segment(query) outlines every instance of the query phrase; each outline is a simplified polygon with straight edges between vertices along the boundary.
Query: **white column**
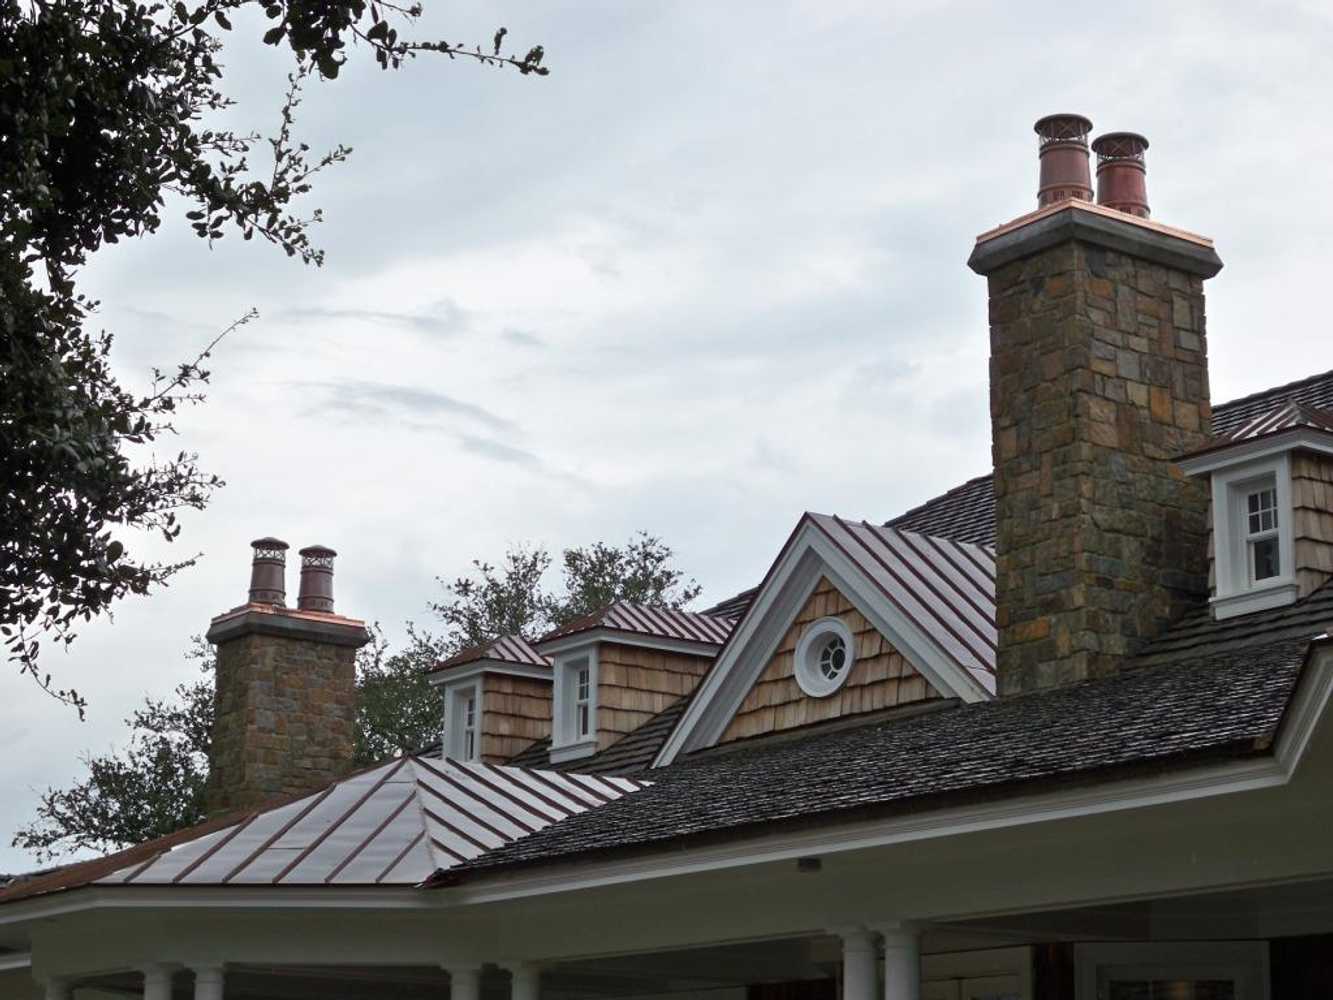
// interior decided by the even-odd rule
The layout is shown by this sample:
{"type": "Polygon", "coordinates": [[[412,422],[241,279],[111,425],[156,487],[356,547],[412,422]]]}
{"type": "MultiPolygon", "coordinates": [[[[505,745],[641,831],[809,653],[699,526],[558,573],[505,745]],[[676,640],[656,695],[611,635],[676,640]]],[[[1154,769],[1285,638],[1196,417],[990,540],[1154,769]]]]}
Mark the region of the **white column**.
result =
{"type": "Polygon", "coordinates": [[[195,979],[194,1000],[224,1000],[224,975],[223,966],[217,966],[196,966],[193,970],[195,979]]]}
{"type": "Polygon", "coordinates": [[[540,992],[540,967],[531,963],[509,963],[504,966],[511,973],[511,987],[510,1000],[539,1000],[540,992]]]}
{"type": "Polygon", "coordinates": [[[44,994],[45,1000],[71,1000],[72,993],[69,981],[65,979],[53,977],[45,980],[44,987],[44,994]]]}
{"type": "Polygon", "coordinates": [[[841,1000],[876,1000],[878,980],[876,964],[877,960],[876,934],[862,927],[839,931],[842,942],[843,995],[841,1000]]]}
{"type": "Polygon", "coordinates": [[[143,992],[143,1000],[172,1000],[172,968],[165,965],[151,965],[143,968],[144,985],[143,992]]]}
{"type": "Polygon", "coordinates": [[[895,924],[879,928],[883,936],[885,953],[884,964],[884,1000],[920,1000],[920,931],[909,924],[895,924]]]}
{"type": "Polygon", "coordinates": [[[481,971],[480,967],[469,967],[465,966],[457,967],[450,966],[446,968],[450,978],[450,1000],[480,1000],[480,981],[481,971]]]}

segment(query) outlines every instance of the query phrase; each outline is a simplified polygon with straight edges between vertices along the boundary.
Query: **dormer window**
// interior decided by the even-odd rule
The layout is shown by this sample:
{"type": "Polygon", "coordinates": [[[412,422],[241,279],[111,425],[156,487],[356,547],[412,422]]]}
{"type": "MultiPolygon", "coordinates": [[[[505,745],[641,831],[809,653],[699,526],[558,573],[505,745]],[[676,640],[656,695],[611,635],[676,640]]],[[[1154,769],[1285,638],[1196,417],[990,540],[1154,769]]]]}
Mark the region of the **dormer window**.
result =
{"type": "Polygon", "coordinates": [[[1212,471],[1214,566],[1215,587],[1212,602],[1215,618],[1226,618],[1294,602],[1298,590],[1291,569],[1293,562],[1292,513],[1290,463],[1287,454],[1212,471]]]}
{"type": "Polygon", "coordinates": [[[597,750],[598,666],[595,646],[586,645],[554,658],[556,669],[553,716],[551,761],[557,763],[589,755],[597,750]]]}
{"type": "Polygon", "coordinates": [[[480,760],[480,688],[476,682],[452,686],[446,690],[446,713],[445,742],[446,756],[454,760],[475,761],[480,760]]]}

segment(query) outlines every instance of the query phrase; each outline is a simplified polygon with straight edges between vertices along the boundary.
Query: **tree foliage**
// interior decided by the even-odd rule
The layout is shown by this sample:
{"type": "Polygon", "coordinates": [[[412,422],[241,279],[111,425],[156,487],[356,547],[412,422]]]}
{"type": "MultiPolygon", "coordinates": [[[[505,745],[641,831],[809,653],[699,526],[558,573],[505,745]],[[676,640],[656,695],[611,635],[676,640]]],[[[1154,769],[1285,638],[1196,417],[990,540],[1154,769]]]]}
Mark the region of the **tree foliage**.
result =
{"type": "MultiPolygon", "coordinates": [[[[700,587],[672,565],[673,551],[659,539],[640,531],[621,548],[599,543],[562,552],[562,589],[547,591],[542,578],[553,561],[545,549],[511,548],[501,568],[474,561],[474,574],[447,585],[447,600],[431,605],[448,629],[441,637],[408,624],[405,647],[393,652],[378,625],[372,629],[373,641],[358,652],[355,766],[366,766],[435,742],[440,726],[439,694],[428,683],[426,671],[459,649],[513,633],[532,637],[615,600],[679,608],[697,596],[700,587]]],[[[34,853],[42,862],[81,850],[112,851],[167,834],[205,819],[205,790],[214,711],[214,657],[212,647],[196,635],[188,655],[201,663],[202,678],[177,687],[169,700],[149,699],[126,721],[130,736],[125,748],[83,758],[88,774],[68,789],[49,788],[41,795],[36,818],[13,837],[13,845],[34,853]]]]}
{"type": "Polygon", "coordinates": [[[481,644],[506,635],[520,635],[532,641],[550,630],[620,600],[659,607],[682,608],[698,596],[702,587],[671,564],[675,552],[660,539],[640,530],[621,547],[598,542],[585,547],[564,549],[560,563],[562,588],[550,590],[545,583],[553,558],[545,548],[510,547],[500,568],[475,559],[471,574],[443,584],[447,597],[429,606],[446,627],[446,644],[456,649],[481,644]]]}
{"type": "Polygon", "coordinates": [[[221,481],[201,469],[193,452],[153,456],[152,445],[172,432],[171,417],[183,403],[200,401],[209,352],[155,376],[149,389],[123,387],[108,363],[111,335],[88,325],[97,304],[78,292],[79,269],[104,245],[157,232],[169,204],[182,204],[192,232],[211,243],[229,233],[265,240],[305,263],[322,264],[323,254],[310,237],[320,212],[300,210],[318,172],[345,159],[351,150],[342,144],[317,155],[295,135],[295,115],[307,80],[334,77],[357,45],[387,70],[424,51],[545,75],[540,46],[519,57],[504,52],[505,28],[487,46],[399,37],[422,10],[379,0],[0,0],[0,385],[0,629],[11,657],[54,695],[83,708],[76,690],[56,687],[35,665],[43,637],[68,644],[78,623],[106,613],[125,595],[146,593],[192,561],[163,564],[141,561],[126,547],[135,531],[178,538],[178,510],[203,507],[221,481]],[[262,12],[268,27],[252,41],[289,54],[292,68],[273,134],[215,127],[231,106],[219,56],[233,17],[250,8],[262,12]]]}

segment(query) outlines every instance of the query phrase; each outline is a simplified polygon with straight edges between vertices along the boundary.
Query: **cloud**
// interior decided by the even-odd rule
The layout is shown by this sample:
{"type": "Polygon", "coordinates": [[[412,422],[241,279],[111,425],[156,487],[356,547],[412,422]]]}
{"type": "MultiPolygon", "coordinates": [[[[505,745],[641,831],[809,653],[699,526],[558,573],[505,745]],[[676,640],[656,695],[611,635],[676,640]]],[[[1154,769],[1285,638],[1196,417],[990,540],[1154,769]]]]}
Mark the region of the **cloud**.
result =
{"type": "Polygon", "coordinates": [[[542,464],[541,460],[531,452],[490,439],[469,435],[462,435],[459,439],[461,445],[466,451],[505,463],[531,468],[540,468],[542,464]]]}
{"type": "MultiPolygon", "coordinates": [[[[288,382],[286,386],[321,393],[323,397],[308,406],[306,413],[342,416],[355,416],[362,419],[398,417],[416,420],[443,416],[460,417],[495,430],[510,430],[514,428],[513,422],[478,405],[459,400],[440,392],[402,384],[349,380],[334,380],[322,382],[288,382]]],[[[428,422],[412,424],[422,430],[437,426],[428,422]]]]}
{"type": "Polygon", "coordinates": [[[547,346],[546,342],[535,334],[517,328],[509,327],[501,331],[501,338],[514,345],[527,348],[543,348],[547,346]]]}
{"type": "Polygon", "coordinates": [[[436,303],[427,310],[420,312],[402,312],[382,310],[304,306],[285,309],[280,312],[279,318],[294,322],[309,323],[333,321],[349,321],[377,325],[396,326],[435,336],[453,336],[469,328],[471,321],[470,314],[451,300],[446,299],[436,303]]]}

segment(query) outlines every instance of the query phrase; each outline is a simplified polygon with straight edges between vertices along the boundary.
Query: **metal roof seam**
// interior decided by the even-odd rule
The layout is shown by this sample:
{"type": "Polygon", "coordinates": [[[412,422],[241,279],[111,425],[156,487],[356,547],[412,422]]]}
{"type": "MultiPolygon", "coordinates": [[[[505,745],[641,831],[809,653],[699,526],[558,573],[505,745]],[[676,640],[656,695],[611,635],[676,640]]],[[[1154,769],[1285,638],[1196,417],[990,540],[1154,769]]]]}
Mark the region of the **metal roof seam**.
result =
{"type": "Polygon", "coordinates": [[[917,534],[915,537],[923,540],[931,548],[967,582],[975,596],[974,605],[993,626],[995,624],[994,591],[995,578],[993,572],[987,573],[960,543],[928,535],[917,534]],[[977,573],[988,580],[991,586],[989,592],[977,581],[977,573]],[[975,569],[975,573],[968,569],[969,565],[975,569]]]}
{"type": "MultiPolygon", "coordinates": [[[[390,862],[375,879],[375,884],[381,884],[383,880],[421,841],[427,835],[424,826],[422,830],[418,832],[415,836],[390,862]]],[[[453,854],[445,848],[446,853],[453,854]]]]}
{"type": "Polygon", "coordinates": [[[417,791],[415,783],[407,792],[400,803],[376,826],[374,830],[357,845],[323,880],[324,884],[329,884],[359,856],[365,848],[380,836],[388,827],[417,796],[417,791]]]}
{"type": "Polygon", "coordinates": [[[275,843],[320,804],[329,797],[338,785],[334,783],[320,793],[312,796],[309,804],[258,847],[226,875],[221,880],[223,884],[228,883],[256,860],[275,843]]]}
{"type": "MultiPolygon", "coordinates": [[[[433,766],[423,759],[417,758],[418,763],[440,779],[477,802],[495,812],[499,813],[498,809],[489,803],[475,791],[453,776],[440,769],[433,766]]],[[[547,815],[540,810],[523,804],[501,790],[496,789],[521,808],[547,822],[554,822],[556,818],[547,815]]],[[[531,832],[536,829],[529,824],[516,818],[515,823],[531,832]]],[[[490,787],[483,782],[477,782],[485,787],[490,787]]]]}
{"type": "MultiPolygon", "coordinates": [[[[572,814],[576,811],[525,784],[521,786],[526,793],[531,795],[550,808],[558,811],[563,815],[557,816],[545,816],[542,812],[524,804],[510,792],[502,787],[477,775],[472,775],[473,779],[483,786],[499,793],[521,807],[542,816],[549,822],[553,823],[572,814]]],[[[480,762],[482,767],[486,768],[497,776],[518,784],[505,770],[496,765],[480,762]]],[[[530,777],[541,774],[540,772],[514,768],[519,773],[530,777]]],[[[566,798],[572,798],[556,785],[554,789],[566,798]]]]}
{"type": "MultiPolygon", "coordinates": [[[[223,837],[171,879],[171,883],[179,883],[217,853],[252,824],[261,813],[252,812],[243,821],[238,823],[223,837]]],[[[140,872],[135,872],[133,877],[137,877],[140,872]]]]}
{"type": "MultiPolygon", "coordinates": [[[[516,839],[511,835],[506,833],[490,823],[484,820],[473,812],[464,812],[438,789],[427,784],[421,786],[429,793],[435,796],[440,802],[462,815],[466,816],[468,820],[506,841],[516,839]]],[[[493,810],[507,819],[515,826],[528,833],[535,832],[536,828],[505,813],[501,813],[497,810],[493,810]]],[[[429,806],[423,805],[423,809],[436,815],[429,806]]]]}
{"type": "Polygon", "coordinates": [[[341,815],[335,820],[286,866],[272,878],[272,884],[277,884],[326,840],[335,830],[339,828],[356,812],[395,774],[403,767],[408,759],[404,757],[386,769],[385,774],[381,777],[341,815]]]}

